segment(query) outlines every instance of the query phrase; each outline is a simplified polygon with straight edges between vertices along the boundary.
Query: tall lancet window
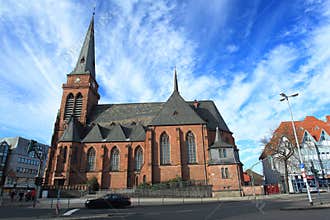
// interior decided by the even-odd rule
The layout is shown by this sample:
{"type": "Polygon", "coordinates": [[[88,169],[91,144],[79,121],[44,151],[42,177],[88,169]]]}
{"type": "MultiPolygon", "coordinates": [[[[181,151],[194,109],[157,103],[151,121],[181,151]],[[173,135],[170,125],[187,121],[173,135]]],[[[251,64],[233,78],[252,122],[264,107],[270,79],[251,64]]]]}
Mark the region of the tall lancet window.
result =
{"type": "Polygon", "coordinates": [[[188,161],[188,163],[194,163],[198,162],[196,160],[196,150],[195,139],[194,135],[190,130],[187,134],[186,139],[188,161]]]}
{"type": "Polygon", "coordinates": [[[170,149],[169,136],[165,133],[163,133],[160,138],[160,161],[161,165],[171,164],[170,163],[170,149]]]}
{"type": "Polygon", "coordinates": [[[137,147],[135,151],[135,169],[136,171],[140,171],[142,167],[143,161],[143,151],[141,147],[137,147]]]}
{"type": "Polygon", "coordinates": [[[111,163],[110,166],[110,170],[113,171],[119,171],[119,149],[118,151],[117,147],[115,147],[111,150],[110,163],[111,163]]]}
{"type": "Polygon", "coordinates": [[[96,156],[95,156],[96,154],[95,149],[92,147],[88,150],[87,155],[87,171],[94,171],[95,169],[95,162],[96,156]]]}
{"type": "Polygon", "coordinates": [[[75,100],[74,113],[74,117],[79,118],[81,114],[82,109],[83,95],[82,97],[81,93],[78,93],[75,100]]]}
{"type": "Polygon", "coordinates": [[[74,101],[74,97],[72,93],[70,93],[67,97],[65,107],[64,116],[64,120],[66,120],[67,121],[73,113],[74,101]]]}

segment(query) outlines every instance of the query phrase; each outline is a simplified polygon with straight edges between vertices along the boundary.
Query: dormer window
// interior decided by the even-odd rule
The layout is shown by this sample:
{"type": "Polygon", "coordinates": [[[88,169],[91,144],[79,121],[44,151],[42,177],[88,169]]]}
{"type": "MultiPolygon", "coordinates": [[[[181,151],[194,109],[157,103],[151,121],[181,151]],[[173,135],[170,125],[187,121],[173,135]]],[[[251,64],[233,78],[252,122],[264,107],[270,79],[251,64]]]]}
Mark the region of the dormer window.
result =
{"type": "Polygon", "coordinates": [[[85,62],[85,58],[83,56],[80,61],[81,64],[85,62]]]}
{"type": "Polygon", "coordinates": [[[303,141],[306,142],[310,142],[311,140],[311,139],[307,132],[305,132],[304,135],[303,141]]]}
{"type": "Polygon", "coordinates": [[[320,137],[320,141],[325,141],[326,140],[325,133],[326,132],[322,131],[320,137]]]}

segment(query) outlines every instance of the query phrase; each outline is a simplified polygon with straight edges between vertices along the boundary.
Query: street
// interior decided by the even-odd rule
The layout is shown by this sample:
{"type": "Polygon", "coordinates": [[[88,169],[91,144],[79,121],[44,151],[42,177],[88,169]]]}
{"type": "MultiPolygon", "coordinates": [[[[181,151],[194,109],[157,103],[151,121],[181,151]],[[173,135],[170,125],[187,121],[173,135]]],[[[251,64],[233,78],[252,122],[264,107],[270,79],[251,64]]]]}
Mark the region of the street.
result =
{"type": "MultiPolygon", "coordinates": [[[[246,220],[251,219],[297,219],[301,220],[306,219],[330,219],[330,209],[296,210],[282,210],[280,209],[291,207],[306,207],[306,198],[303,195],[299,196],[289,196],[285,198],[279,198],[258,200],[236,201],[227,201],[211,202],[200,204],[186,204],[147,206],[135,206],[123,209],[99,209],[71,208],[66,210],[62,209],[61,216],[55,216],[55,209],[43,208],[19,207],[12,207],[0,208],[1,215],[0,218],[7,219],[46,219],[50,218],[67,219],[132,219],[155,219],[159,220],[164,219],[169,219],[173,220],[178,219],[205,219],[242,219],[246,220]]],[[[321,198],[328,201],[329,194],[323,194],[321,198]]],[[[312,195],[316,200],[316,194],[312,195]]],[[[317,201],[315,200],[315,204],[317,207],[317,201]]]]}

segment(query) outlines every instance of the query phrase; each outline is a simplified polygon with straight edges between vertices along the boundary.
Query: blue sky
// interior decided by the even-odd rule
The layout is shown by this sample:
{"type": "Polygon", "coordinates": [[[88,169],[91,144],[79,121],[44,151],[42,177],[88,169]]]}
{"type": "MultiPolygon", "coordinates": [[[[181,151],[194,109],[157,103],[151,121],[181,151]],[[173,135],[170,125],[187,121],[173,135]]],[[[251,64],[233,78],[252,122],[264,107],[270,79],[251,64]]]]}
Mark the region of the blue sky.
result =
{"type": "MultiPolygon", "coordinates": [[[[59,107],[62,93],[61,85],[66,81],[66,75],[72,71],[76,62],[95,5],[96,77],[100,87],[101,103],[166,101],[172,90],[173,69],[176,65],[178,73],[179,88],[183,97],[187,100],[197,100],[210,99],[214,101],[235,137],[245,169],[256,163],[263,147],[260,143],[260,139],[271,134],[281,121],[289,120],[287,104],[279,102],[279,93],[284,92],[288,93],[299,92],[299,96],[292,101],[295,119],[299,120],[308,115],[314,115],[322,119],[329,113],[330,101],[330,46],[330,1],[256,1],[231,0],[157,1],[47,1],[10,1],[0,0],[0,61],[1,65],[0,76],[0,136],[21,136],[49,144],[57,111],[59,107]]],[[[261,171],[261,166],[257,166],[256,170],[261,171]]]]}

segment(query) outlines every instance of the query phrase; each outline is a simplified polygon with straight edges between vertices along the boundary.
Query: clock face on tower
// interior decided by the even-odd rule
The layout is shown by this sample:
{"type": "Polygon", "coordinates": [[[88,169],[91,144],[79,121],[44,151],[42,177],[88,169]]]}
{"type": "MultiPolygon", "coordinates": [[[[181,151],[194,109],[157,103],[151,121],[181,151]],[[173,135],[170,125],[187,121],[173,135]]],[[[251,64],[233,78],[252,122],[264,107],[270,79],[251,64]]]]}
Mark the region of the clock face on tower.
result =
{"type": "Polygon", "coordinates": [[[75,80],[75,83],[79,83],[80,82],[80,78],[78,76],[75,80]]]}

